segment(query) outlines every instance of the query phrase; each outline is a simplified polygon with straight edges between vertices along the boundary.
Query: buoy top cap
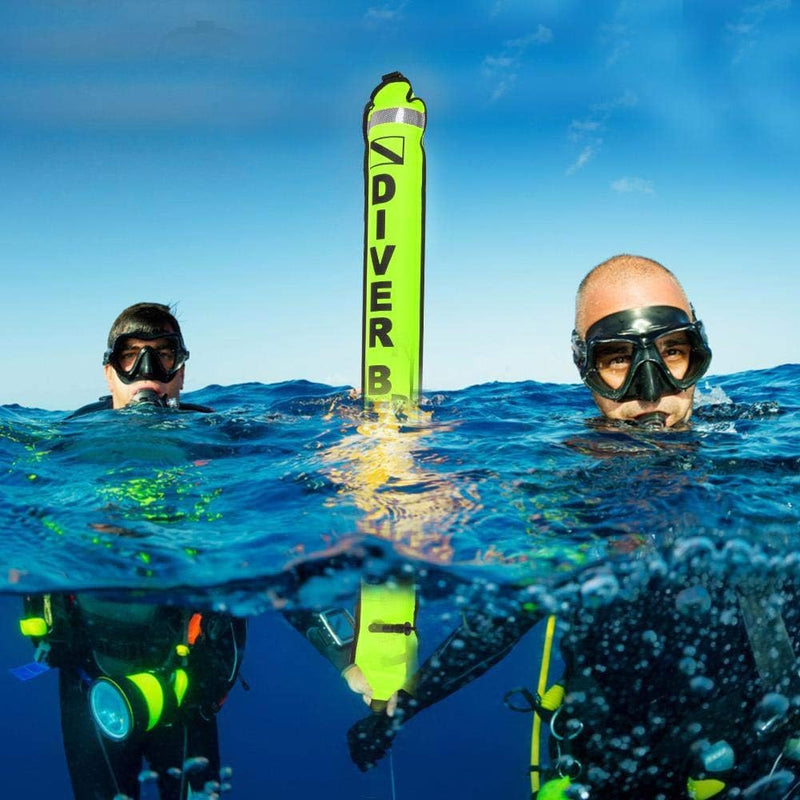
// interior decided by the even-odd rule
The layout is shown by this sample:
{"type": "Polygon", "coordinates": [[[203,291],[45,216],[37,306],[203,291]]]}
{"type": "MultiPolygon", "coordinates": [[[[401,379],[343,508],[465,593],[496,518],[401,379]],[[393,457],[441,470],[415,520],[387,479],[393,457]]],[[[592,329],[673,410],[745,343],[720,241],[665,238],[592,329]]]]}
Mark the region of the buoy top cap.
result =
{"type": "Polygon", "coordinates": [[[399,71],[383,76],[383,82],[372,92],[369,110],[370,115],[376,111],[391,108],[408,108],[423,114],[427,111],[425,104],[420,98],[414,96],[410,82],[399,71]]]}

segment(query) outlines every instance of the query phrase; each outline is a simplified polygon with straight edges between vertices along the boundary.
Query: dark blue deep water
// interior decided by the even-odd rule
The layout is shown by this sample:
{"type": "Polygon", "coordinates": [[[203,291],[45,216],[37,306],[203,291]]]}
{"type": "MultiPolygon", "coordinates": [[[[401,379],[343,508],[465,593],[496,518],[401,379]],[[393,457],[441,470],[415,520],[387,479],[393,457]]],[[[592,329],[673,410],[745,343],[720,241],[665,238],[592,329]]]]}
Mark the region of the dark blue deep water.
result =
{"type": "MultiPolygon", "coordinates": [[[[369,798],[529,798],[530,715],[511,713],[501,702],[507,689],[536,685],[541,625],[522,635],[510,654],[482,676],[410,721],[397,736],[391,753],[365,774],[352,765],[346,731],[369,713],[332,667],[285,618],[286,611],[355,607],[361,580],[392,582],[397,575],[416,582],[421,662],[473,611],[501,621],[531,606],[555,612],[577,601],[612,615],[656,574],[697,585],[697,575],[715,575],[721,580],[800,579],[797,543],[800,536],[800,365],[708,379],[699,387],[692,426],[684,431],[649,432],[599,423],[584,387],[534,383],[494,383],[426,395],[418,415],[385,418],[363,412],[352,390],[300,381],[271,385],[211,386],[184,398],[216,409],[210,415],[131,409],[70,418],[67,413],[10,406],[0,407],[0,639],[4,797],[63,798],[71,796],[59,728],[57,670],[20,683],[7,670],[32,660],[32,647],[17,630],[23,595],[91,593],[112,601],[224,611],[248,618],[249,632],[242,670],[250,691],[237,684],[219,715],[222,760],[232,773],[230,797],[369,798]]],[[[156,798],[154,785],[144,782],[141,798],[156,798]]],[[[690,614],[704,605],[682,595],[690,614]]],[[[694,675],[689,668],[675,676],[676,686],[694,675]]],[[[646,668],[664,671],[653,654],[646,668]]]]}

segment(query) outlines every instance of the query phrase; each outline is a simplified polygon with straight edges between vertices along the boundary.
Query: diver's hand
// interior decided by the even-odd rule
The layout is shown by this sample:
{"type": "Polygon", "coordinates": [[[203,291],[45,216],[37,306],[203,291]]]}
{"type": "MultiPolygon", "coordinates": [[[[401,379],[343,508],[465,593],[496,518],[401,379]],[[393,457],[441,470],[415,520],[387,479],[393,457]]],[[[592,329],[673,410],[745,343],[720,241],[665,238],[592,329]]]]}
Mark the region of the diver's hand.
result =
{"type": "Polygon", "coordinates": [[[372,714],[353,725],[347,732],[348,745],[352,762],[363,772],[373,767],[386,755],[403,724],[415,711],[415,700],[407,693],[400,689],[395,702],[396,713],[392,719],[386,714],[372,714]]]}
{"type": "Polygon", "coordinates": [[[358,769],[365,772],[375,766],[387,753],[397,732],[396,723],[385,714],[372,714],[355,724],[347,731],[347,738],[351,759],[358,769]]]}
{"type": "Polygon", "coordinates": [[[400,689],[395,703],[396,713],[392,719],[387,714],[372,714],[353,725],[347,732],[348,745],[352,762],[363,772],[373,767],[384,757],[392,745],[395,737],[406,720],[415,713],[416,701],[407,693],[400,689]]]}
{"type": "MultiPolygon", "coordinates": [[[[370,706],[373,699],[373,690],[366,678],[362,670],[355,664],[351,664],[342,672],[342,676],[347,683],[350,690],[357,694],[360,694],[366,705],[370,706]]],[[[393,717],[397,708],[398,698],[398,692],[394,692],[386,702],[385,712],[388,717],[393,717]]]]}

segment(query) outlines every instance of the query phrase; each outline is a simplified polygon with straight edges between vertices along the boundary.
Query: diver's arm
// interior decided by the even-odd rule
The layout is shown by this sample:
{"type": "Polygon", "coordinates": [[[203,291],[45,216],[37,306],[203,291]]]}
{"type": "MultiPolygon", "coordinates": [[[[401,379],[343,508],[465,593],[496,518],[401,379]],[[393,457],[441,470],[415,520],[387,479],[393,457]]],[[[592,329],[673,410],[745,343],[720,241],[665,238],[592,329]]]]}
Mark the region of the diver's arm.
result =
{"type": "Polygon", "coordinates": [[[354,647],[351,622],[347,623],[347,617],[352,622],[352,617],[342,609],[335,610],[350,628],[349,635],[337,635],[336,628],[325,624],[326,615],[333,612],[317,612],[304,609],[283,610],[283,617],[311,643],[313,647],[335,667],[339,673],[343,675],[353,663],[354,647]]]}
{"type": "MultiPolygon", "coordinates": [[[[506,656],[521,637],[538,621],[539,617],[523,614],[513,617],[500,619],[484,613],[463,613],[461,625],[450,634],[420,668],[414,683],[413,698],[406,703],[415,713],[441,700],[481,676],[506,656]]],[[[406,713],[407,718],[413,714],[406,713]]]]}
{"type": "MultiPolygon", "coordinates": [[[[318,652],[334,666],[343,678],[352,692],[359,694],[366,705],[370,706],[373,696],[373,690],[362,670],[353,661],[355,653],[354,641],[336,641],[324,623],[321,613],[300,609],[282,612],[287,621],[311,643],[318,652]]],[[[393,716],[398,702],[398,693],[394,692],[387,702],[385,710],[388,716],[393,716]]],[[[337,613],[344,614],[344,610],[336,609],[337,613]]]]}

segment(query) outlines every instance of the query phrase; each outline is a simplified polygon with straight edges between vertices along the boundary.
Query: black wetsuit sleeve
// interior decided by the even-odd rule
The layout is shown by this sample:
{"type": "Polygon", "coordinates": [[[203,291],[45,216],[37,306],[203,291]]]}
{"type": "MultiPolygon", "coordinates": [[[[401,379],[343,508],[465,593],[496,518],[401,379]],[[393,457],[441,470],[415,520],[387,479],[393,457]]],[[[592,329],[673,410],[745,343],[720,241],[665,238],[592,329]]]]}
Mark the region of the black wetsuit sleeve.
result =
{"type": "Polygon", "coordinates": [[[286,620],[311,643],[314,648],[324,657],[341,673],[353,662],[353,644],[338,646],[326,634],[318,613],[302,609],[295,609],[282,613],[286,620]]]}
{"type": "Polygon", "coordinates": [[[66,419],[71,419],[104,410],[110,410],[113,406],[112,397],[109,395],[99,399],[98,401],[83,406],[78,409],[67,416],[66,419]]]}
{"type": "Polygon", "coordinates": [[[522,613],[515,617],[499,618],[485,613],[464,613],[461,625],[448,636],[417,672],[414,688],[413,713],[417,712],[443,699],[481,676],[505,657],[524,634],[538,621],[539,617],[522,613]]]}
{"type": "Polygon", "coordinates": [[[198,404],[189,403],[185,403],[181,402],[177,410],[182,411],[189,411],[203,413],[213,413],[214,409],[210,407],[198,404]]]}

